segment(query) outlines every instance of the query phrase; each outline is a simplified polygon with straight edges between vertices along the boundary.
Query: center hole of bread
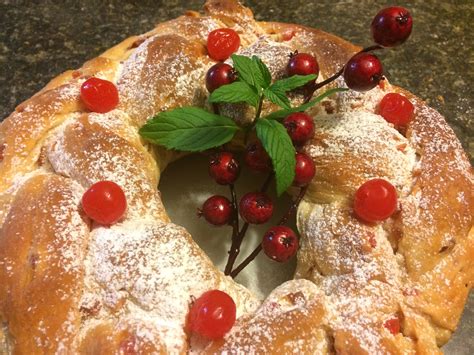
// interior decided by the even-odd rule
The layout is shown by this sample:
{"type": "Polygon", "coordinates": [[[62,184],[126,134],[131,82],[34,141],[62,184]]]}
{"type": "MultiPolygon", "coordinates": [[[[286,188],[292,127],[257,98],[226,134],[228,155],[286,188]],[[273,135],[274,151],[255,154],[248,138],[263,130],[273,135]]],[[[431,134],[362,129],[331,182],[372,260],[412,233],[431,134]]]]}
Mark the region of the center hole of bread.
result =
{"type": "MultiPolygon", "coordinates": [[[[217,267],[222,271],[226,263],[231,240],[232,230],[231,226],[215,227],[209,224],[202,218],[197,218],[197,210],[209,196],[218,194],[230,198],[229,187],[217,185],[208,175],[208,158],[201,154],[194,154],[181,159],[169,165],[162,174],[159,187],[165,207],[172,221],[188,230],[198,244],[206,253],[217,267]]],[[[236,281],[250,289],[263,298],[285,281],[292,279],[296,263],[295,258],[289,262],[281,264],[271,260],[263,252],[237,276],[236,281]]],[[[272,219],[266,224],[257,226],[251,225],[243,243],[240,254],[235,265],[239,264],[243,259],[251,253],[261,240],[264,233],[270,226],[275,225],[288,209],[291,201],[289,196],[285,195],[277,199],[274,184],[269,188],[269,194],[274,202],[275,208],[272,219]]],[[[256,174],[243,167],[240,176],[235,186],[239,200],[245,193],[258,190],[267,176],[264,174],[256,174]]],[[[289,222],[288,226],[296,230],[294,216],[289,222]]],[[[244,160],[238,159],[242,164],[244,160]]]]}

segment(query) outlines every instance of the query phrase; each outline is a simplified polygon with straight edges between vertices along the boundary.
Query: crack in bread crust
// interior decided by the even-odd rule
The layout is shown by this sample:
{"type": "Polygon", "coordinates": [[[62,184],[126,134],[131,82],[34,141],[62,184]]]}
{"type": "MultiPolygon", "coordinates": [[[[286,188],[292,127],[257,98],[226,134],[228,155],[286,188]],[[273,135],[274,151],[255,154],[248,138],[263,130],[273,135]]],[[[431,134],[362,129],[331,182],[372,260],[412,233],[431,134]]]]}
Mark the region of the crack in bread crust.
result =
{"type": "MultiPolygon", "coordinates": [[[[233,0],[209,0],[204,7],[206,15],[193,12],[161,24],[144,35],[131,37],[75,70],[63,73],[30,99],[23,103],[0,126],[0,352],[42,353],[47,352],[118,353],[126,351],[145,353],[298,351],[305,353],[437,353],[455,329],[474,278],[474,245],[472,227],[472,169],[455,135],[440,115],[415,96],[387,83],[366,93],[338,93],[310,110],[317,128],[315,136],[304,149],[314,160],[318,171],[298,211],[298,226],[302,239],[295,279],[276,288],[262,304],[247,290],[219,272],[185,230],[171,223],[163,207],[157,186],[161,171],[178,155],[160,148],[152,149],[138,137],[138,128],[154,113],[183,105],[206,106],[205,72],[213,63],[206,54],[206,37],[212,29],[232,26],[242,38],[242,54],[262,56],[276,76],[283,75],[285,62],[280,55],[294,49],[316,55],[321,69],[320,81],[337,71],[358,48],[332,35],[299,25],[254,21],[251,11],[233,0]],[[187,303],[212,287],[229,292],[238,305],[238,323],[224,339],[212,343],[185,333],[187,303]],[[373,177],[383,177],[392,182],[400,195],[399,211],[394,217],[376,226],[362,224],[352,216],[350,196],[363,181],[373,177]],[[91,184],[100,179],[114,180],[124,188],[129,205],[125,218],[109,229],[94,224],[81,213],[80,196],[91,184]],[[121,100],[118,108],[106,114],[87,113],[79,98],[79,85],[91,75],[112,81],[118,86],[121,100]],[[415,118],[403,136],[374,112],[383,94],[395,91],[404,93],[416,106],[415,118]],[[401,333],[393,336],[382,324],[395,316],[401,320],[401,333]],[[290,31],[295,36],[284,42],[290,31]]],[[[230,116],[243,121],[251,119],[251,112],[233,107],[226,107],[230,116]]],[[[264,113],[276,110],[273,105],[264,105],[264,113]]]]}

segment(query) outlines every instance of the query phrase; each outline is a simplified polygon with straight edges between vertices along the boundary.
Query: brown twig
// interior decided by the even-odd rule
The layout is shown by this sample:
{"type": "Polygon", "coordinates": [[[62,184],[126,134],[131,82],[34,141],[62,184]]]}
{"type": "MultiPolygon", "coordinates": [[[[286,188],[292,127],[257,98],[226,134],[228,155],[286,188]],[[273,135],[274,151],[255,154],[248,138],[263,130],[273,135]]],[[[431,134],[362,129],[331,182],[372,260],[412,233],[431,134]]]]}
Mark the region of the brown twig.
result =
{"type": "MultiPolygon", "coordinates": [[[[232,193],[233,187],[231,187],[232,201],[235,210],[232,223],[233,227],[233,231],[231,247],[228,253],[229,255],[224,271],[224,275],[230,275],[232,271],[235,262],[240,252],[240,248],[244,238],[249,226],[247,222],[243,225],[241,230],[237,234],[238,228],[238,218],[236,197],[234,196],[235,190],[232,193]],[[237,230],[235,229],[234,225],[237,225],[237,230]],[[237,220],[237,222],[234,221],[237,220]]],[[[263,184],[260,190],[261,192],[265,192],[268,188],[271,182],[274,175],[272,172],[267,178],[263,184]]]]}
{"type": "MultiPolygon", "coordinates": [[[[306,103],[310,101],[315,91],[321,88],[337,79],[337,78],[343,74],[345,67],[345,65],[340,68],[340,70],[333,75],[327,79],[319,83],[316,83],[313,87],[314,90],[305,97],[305,99],[304,103],[306,103]]],[[[375,45],[364,48],[356,54],[363,53],[384,49],[383,48],[383,47],[379,45],[375,45]]]]}
{"type": "MultiPolygon", "coordinates": [[[[282,225],[286,224],[288,220],[296,210],[307,190],[307,187],[302,187],[297,197],[293,202],[285,215],[279,221],[278,225],[282,225]]],[[[262,250],[262,244],[260,243],[249,256],[240,263],[230,274],[231,277],[234,278],[251,262],[255,259],[262,250]]]]}

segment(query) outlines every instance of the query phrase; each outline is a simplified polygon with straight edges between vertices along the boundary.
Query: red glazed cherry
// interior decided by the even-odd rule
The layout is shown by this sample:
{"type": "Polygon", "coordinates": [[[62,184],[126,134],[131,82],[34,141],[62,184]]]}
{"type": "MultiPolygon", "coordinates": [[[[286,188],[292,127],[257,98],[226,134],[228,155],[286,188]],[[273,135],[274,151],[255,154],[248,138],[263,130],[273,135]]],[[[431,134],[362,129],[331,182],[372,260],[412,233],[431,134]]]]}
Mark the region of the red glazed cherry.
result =
{"type": "Polygon", "coordinates": [[[231,218],[232,214],[232,206],[230,201],[226,197],[218,195],[214,195],[207,199],[204,203],[201,210],[198,211],[198,217],[203,216],[211,224],[218,226],[228,224],[231,218]]]}
{"type": "Polygon", "coordinates": [[[287,72],[289,76],[298,75],[302,75],[319,74],[319,66],[315,57],[307,53],[301,53],[295,52],[290,55],[290,59],[287,66],[287,72]]]}
{"type": "Polygon", "coordinates": [[[209,174],[218,184],[223,185],[228,185],[234,183],[238,177],[240,172],[240,167],[238,162],[235,158],[233,154],[229,152],[219,152],[211,156],[209,163],[209,174]]]}
{"type": "Polygon", "coordinates": [[[111,181],[101,181],[92,185],[84,194],[82,198],[82,206],[84,211],[88,217],[97,222],[104,225],[110,225],[116,222],[124,215],[127,205],[125,194],[120,186],[111,181]]]}
{"type": "Polygon", "coordinates": [[[314,163],[311,158],[307,155],[303,153],[296,153],[296,157],[295,176],[293,184],[297,186],[304,186],[310,183],[313,178],[315,174],[315,167],[314,163]]]}
{"type": "Polygon", "coordinates": [[[230,84],[230,83],[234,82],[237,78],[236,74],[232,66],[228,64],[224,63],[217,63],[211,67],[208,71],[206,75],[206,87],[210,93],[211,93],[218,88],[224,85],[230,84]]]}
{"type": "Polygon", "coordinates": [[[385,47],[391,47],[401,45],[411,35],[413,20],[408,10],[402,7],[389,7],[379,11],[372,21],[371,26],[372,35],[375,43],[385,47]]]}
{"type": "Polygon", "coordinates": [[[94,77],[87,79],[82,85],[80,92],[81,98],[88,110],[93,112],[104,113],[111,111],[118,105],[119,99],[117,87],[112,82],[94,77]]]}
{"type": "Polygon", "coordinates": [[[295,145],[302,145],[314,136],[315,129],[314,124],[312,117],[307,114],[301,112],[297,112],[291,114],[284,119],[283,123],[291,139],[295,145]]]}
{"type": "Polygon", "coordinates": [[[247,166],[251,169],[255,171],[262,172],[269,172],[272,167],[271,159],[268,154],[263,147],[259,140],[251,143],[247,146],[244,159],[247,166]]]}
{"type": "Polygon", "coordinates": [[[236,318],[236,305],[232,298],[225,292],[218,290],[212,290],[206,292],[196,299],[190,309],[188,316],[188,328],[189,330],[209,339],[218,339],[223,337],[234,325],[236,318]]]}
{"type": "Polygon", "coordinates": [[[368,91],[378,85],[383,76],[383,68],[381,62],[375,55],[368,53],[358,53],[349,60],[345,66],[344,71],[344,80],[349,88],[356,91],[368,91]]]}
{"type": "Polygon", "coordinates": [[[396,126],[405,126],[412,120],[414,113],[414,107],[412,103],[404,96],[397,93],[389,93],[384,96],[379,105],[378,113],[383,116],[386,121],[392,123],[396,126]]]}
{"type": "Polygon", "coordinates": [[[207,47],[209,56],[213,59],[218,61],[222,61],[228,58],[235,52],[239,49],[240,45],[240,38],[236,31],[228,28],[221,28],[213,31],[209,33],[207,41],[207,47]]]}
{"type": "Polygon", "coordinates": [[[285,226],[274,226],[267,231],[263,238],[262,247],[266,255],[272,259],[278,262],[286,262],[295,255],[299,245],[298,239],[292,229],[285,226]]]}
{"type": "Polygon", "coordinates": [[[361,185],[354,195],[354,213],[361,219],[370,223],[384,220],[390,217],[395,212],[397,205],[397,193],[395,187],[390,183],[383,179],[377,178],[368,181],[361,185]]]}
{"type": "Polygon", "coordinates": [[[400,322],[398,318],[391,318],[393,319],[389,319],[384,322],[384,327],[388,329],[393,335],[400,333],[400,322]]]}
{"type": "Polygon", "coordinates": [[[243,219],[247,222],[253,224],[262,224],[268,221],[271,217],[273,213],[273,204],[271,198],[267,194],[260,192],[251,192],[253,193],[248,193],[241,198],[239,206],[240,214],[243,219]]]}

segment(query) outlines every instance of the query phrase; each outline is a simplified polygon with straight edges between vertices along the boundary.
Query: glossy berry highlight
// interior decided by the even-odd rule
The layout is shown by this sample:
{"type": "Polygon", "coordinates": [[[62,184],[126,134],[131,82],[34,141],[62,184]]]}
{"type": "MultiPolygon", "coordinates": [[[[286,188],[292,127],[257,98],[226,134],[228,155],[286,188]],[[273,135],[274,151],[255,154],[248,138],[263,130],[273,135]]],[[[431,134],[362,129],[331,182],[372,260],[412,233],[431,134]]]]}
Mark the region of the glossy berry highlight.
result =
{"type": "Polygon", "coordinates": [[[80,95],[82,100],[89,111],[100,113],[106,113],[116,108],[119,102],[119,97],[117,88],[112,82],[94,77],[87,79],[81,86],[80,95]]]}
{"type": "Polygon", "coordinates": [[[357,217],[366,222],[372,223],[382,221],[390,217],[395,211],[397,207],[397,193],[395,187],[389,182],[383,179],[378,178],[367,181],[361,185],[356,192],[354,198],[354,212],[357,217]]]}
{"type": "Polygon", "coordinates": [[[273,213],[273,203],[270,197],[266,194],[262,192],[252,192],[244,195],[241,199],[239,205],[239,209],[241,217],[248,223],[253,224],[262,224],[267,222],[271,217],[273,213]]]}
{"type": "Polygon", "coordinates": [[[290,54],[290,59],[287,65],[287,70],[288,76],[299,75],[307,75],[314,74],[318,75],[319,71],[319,66],[317,61],[315,57],[307,53],[300,53],[297,52],[290,54]]]}
{"type": "Polygon", "coordinates": [[[209,223],[216,226],[220,226],[225,225],[229,223],[231,219],[233,209],[230,201],[226,197],[218,195],[214,195],[207,199],[200,210],[198,210],[198,215],[199,217],[203,216],[209,223]]]}
{"type": "Polygon", "coordinates": [[[307,155],[303,153],[296,153],[296,157],[295,176],[293,184],[300,187],[305,186],[311,182],[316,172],[315,165],[311,158],[307,155]]]}
{"type": "Polygon", "coordinates": [[[240,172],[240,166],[238,162],[235,158],[233,154],[229,152],[220,152],[212,155],[209,161],[209,173],[211,177],[215,180],[215,182],[221,185],[226,185],[233,184],[239,176],[240,172]]]}
{"type": "Polygon", "coordinates": [[[82,198],[82,208],[87,216],[98,223],[105,225],[111,225],[118,221],[125,213],[127,206],[126,197],[121,187],[112,181],[101,181],[92,185],[84,194],[82,198]]]}
{"type": "Polygon", "coordinates": [[[274,226],[269,229],[265,234],[262,243],[262,247],[266,255],[270,258],[278,262],[285,262],[292,258],[296,253],[298,249],[299,245],[298,239],[296,235],[292,229],[288,227],[284,226],[274,226]]]}
{"type": "Polygon", "coordinates": [[[297,112],[291,114],[284,119],[283,123],[293,143],[298,146],[305,144],[306,142],[314,136],[315,129],[314,122],[311,116],[305,113],[301,112],[297,112]]]}
{"type": "Polygon", "coordinates": [[[383,68],[381,63],[377,56],[369,53],[362,52],[355,55],[346,63],[343,74],[346,84],[350,89],[361,92],[370,90],[379,84],[383,77],[383,68]]]}
{"type": "Polygon", "coordinates": [[[188,314],[187,326],[188,330],[209,339],[218,339],[223,337],[234,325],[236,318],[236,305],[232,298],[225,292],[218,290],[212,290],[206,292],[196,299],[192,305],[188,314]]]}
{"type": "Polygon", "coordinates": [[[265,150],[260,141],[256,141],[247,145],[244,157],[244,160],[247,166],[252,170],[258,172],[271,172],[272,166],[271,159],[268,154],[265,150]]]}
{"type": "Polygon", "coordinates": [[[236,72],[234,71],[233,67],[228,64],[224,63],[217,63],[211,67],[208,71],[206,75],[206,86],[207,90],[211,93],[220,87],[234,82],[237,78],[236,72]]]}
{"type": "Polygon", "coordinates": [[[404,127],[413,119],[414,115],[414,106],[409,99],[402,95],[397,93],[387,93],[383,98],[379,104],[378,113],[387,121],[393,124],[398,127],[404,127]]]}
{"type": "Polygon", "coordinates": [[[371,30],[374,41],[378,44],[385,47],[392,47],[397,46],[405,42],[410,35],[412,30],[413,20],[411,15],[406,8],[394,6],[396,7],[391,7],[385,8],[378,12],[371,24],[371,30]]]}
{"type": "Polygon", "coordinates": [[[222,28],[209,32],[207,40],[207,47],[209,56],[213,59],[217,61],[223,61],[230,57],[234,53],[239,49],[240,45],[240,38],[237,32],[229,28],[222,28]]]}

